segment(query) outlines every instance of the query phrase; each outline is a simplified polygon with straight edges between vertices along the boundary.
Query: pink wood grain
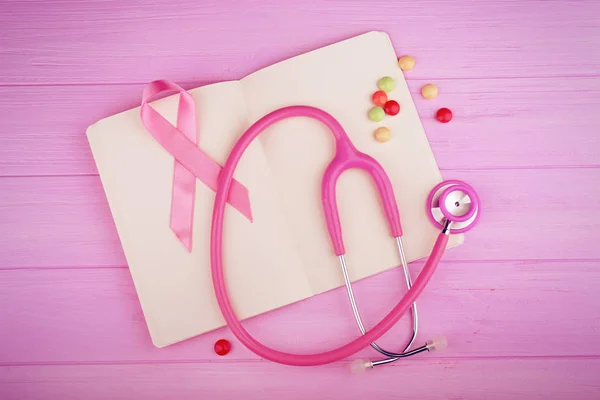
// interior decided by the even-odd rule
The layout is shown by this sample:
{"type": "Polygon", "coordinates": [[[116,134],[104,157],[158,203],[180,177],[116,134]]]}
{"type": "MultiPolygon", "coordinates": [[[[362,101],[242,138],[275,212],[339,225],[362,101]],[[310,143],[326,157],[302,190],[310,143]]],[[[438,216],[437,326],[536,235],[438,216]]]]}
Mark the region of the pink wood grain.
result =
{"type": "Polygon", "coordinates": [[[32,366],[0,368],[0,396],[5,400],[19,400],[23,399],[42,400],[57,398],[64,400],[95,399],[101,400],[160,399],[171,398],[180,400],[213,398],[221,400],[234,400],[251,398],[296,400],[315,399],[357,399],[372,398],[385,400],[409,398],[423,400],[450,399],[454,400],[473,399],[500,400],[530,399],[535,400],[594,400],[600,397],[597,385],[597,372],[600,368],[600,360],[596,358],[515,359],[509,358],[491,359],[443,359],[430,361],[413,359],[362,376],[350,374],[347,362],[322,367],[304,368],[293,368],[265,362],[238,362],[124,365],[32,366]],[[242,398],[240,386],[244,387],[242,398]]]}
{"type": "MultiPolygon", "coordinates": [[[[467,244],[449,252],[446,260],[500,260],[533,259],[600,260],[600,250],[595,236],[588,234],[600,225],[599,200],[596,187],[588,182],[600,182],[600,168],[569,168],[565,169],[530,169],[450,170],[444,171],[444,177],[462,179],[477,187],[482,200],[482,216],[478,227],[466,237],[467,244]],[[544,247],[540,245],[533,232],[544,232],[544,247]],[[565,226],[569,226],[569,234],[565,234],[565,226]]],[[[125,265],[125,260],[98,176],[62,176],[58,177],[22,177],[0,178],[0,219],[0,268],[74,266],[125,265]]]]}
{"type": "MultiPolygon", "coordinates": [[[[592,297],[600,283],[596,262],[449,262],[444,262],[419,303],[422,342],[435,336],[446,335],[450,344],[444,352],[423,355],[427,359],[459,357],[580,356],[600,353],[600,344],[596,338],[600,330],[600,320],[583,316],[596,315],[600,305],[600,297],[592,297]],[[465,310],[464,315],[457,316],[456,309],[465,310]]],[[[258,360],[256,356],[237,343],[228,329],[221,329],[161,350],[152,346],[129,272],[126,268],[90,269],[54,269],[0,271],[0,281],[5,285],[0,297],[0,326],[5,326],[0,332],[0,364],[103,362],[147,362],[224,360],[213,352],[212,346],[221,336],[233,340],[235,348],[226,360],[258,360]]],[[[330,348],[356,336],[358,332],[351,315],[339,311],[348,305],[345,293],[341,288],[316,297],[251,319],[245,323],[253,334],[277,348],[305,352],[330,348]]],[[[393,270],[355,284],[356,295],[367,325],[372,325],[391,309],[404,289],[403,278],[399,270],[393,270]]],[[[392,346],[406,339],[409,323],[405,320],[380,342],[392,346]]],[[[411,266],[415,276],[423,265],[418,263],[411,266]]],[[[375,356],[371,348],[360,353],[365,357],[375,356]]]]}
{"type": "MultiPolygon", "coordinates": [[[[600,2],[589,0],[445,2],[440,0],[222,1],[115,0],[61,1],[25,0],[0,3],[0,381],[0,399],[70,399],[305,398],[530,399],[600,399],[599,303],[600,155],[600,2]],[[450,252],[421,301],[422,341],[430,335],[447,334],[451,345],[447,352],[409,359],[359,378],[348,373],[348,360],[321,368],[288,368],[260,360],[238,345],[226,328],[162,350],[153,348],[84,135],[87,126],[100,118],[137,105],[142,86],[153,78],[172,78],[187,87],[240,77],[268,64],[374,28],[388,32],[399,54],[412,54],[418,66],[406,75],[433,149],[445,177],[469,180],[480,191],[484,207],[480,227],[468,234],[465,245],[450,252]],[[220,359],[211,352],[212,343],[221,336],[233,340],[232,354],[220,359]],[[456,115],[451,124],[439,125],[430,116],[440,106],[450,107],[456,115]],[[428,82],[439,84],[440,98],[427,102],[418,95],[420,86],[428,82]]],[[[281,349],[322,350],[356,334],[344,293],[340,289],[247,321],[252,332],[281,349]]],[[[356,292],[369,325],[391,307],[402,285],[399,271],[392,271],[357,283],[356,292]]],[[[382,342],[393,347],[409,330],[405,320],[382,342]]]]}
{"type": "Polygon", "coordinates": [[[0,83],[16,84],[79,83],[144,83],[155,78],[169,78],[175,80],[217,80],[237,79],[259,68],[314,48],[370,30],[389,31],[398,52],[412,54],[418,59],[418,66],[409,76],[424,78],[551,76],[598,76],[600,60],[599,24],[600,3],[565,0],[540,3],[536,1],[485,1],[461,4],[436,0],[414,2],[389,0],[308,2],[304,0],[221,1],[201,2],[194,0],[179,1],[176,6],[169,0],[138,0],[123,2],[116,0],[78,2],[71,0],[51,3],[40,1],[13,2],[0,7],[3,34],[0,38],[0,56],[3,60],[0,83]]]}
{"type": "MultiPolygon", "coordinates": [[[[427,80],[408,80],[437,160],[442,169],[457,168],[484,168],[568,166],[599,166],[600,135],[596,134],[600,125],[600,115],[594,102],[600,95],[600,77],[596,78],[552,79],[529,78],[517,79],[470,79],[436,80],[442,95],[434,101],[425,100],[419,95],[421,87],[427,80]],[[450,107],[454,113],[452,124],[440,125],[434,118],[435,111],[442,106],[450,107]],[[474,142],[478,144],[477,152],[470,148],[474,142]]],[[[6,117],[0,120],[0,129],[11,134],[0,136],[0,176],[87,174],[97,173],[85,134],[86,128],[98,119],[139,105],[143,85],[129,85],[0,87],[0,106],[6,110],[6,117]]],[[[199,86],[202,82],[186,83],[187,88],[199,86]]]]}

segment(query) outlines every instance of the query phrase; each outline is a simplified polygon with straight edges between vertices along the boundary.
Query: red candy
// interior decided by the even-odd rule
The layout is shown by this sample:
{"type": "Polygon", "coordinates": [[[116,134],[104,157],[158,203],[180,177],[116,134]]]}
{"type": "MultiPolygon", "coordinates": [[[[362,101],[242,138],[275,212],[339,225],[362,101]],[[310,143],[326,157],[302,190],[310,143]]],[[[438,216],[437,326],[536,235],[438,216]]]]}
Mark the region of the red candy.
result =
{"type": "Polygon", "coordinates": [[[372,100],[375,105],[383,107],[384,105],[387,101],[387,95],[384,91],[380,90],[375,92],[372,96],[372,100]]]}
{"type": "Polygon", "coordinates": [[[224,356],[228,354],[231,350],[231,346],[230,342],[224,339],[220,339],[215,343],[214,348],[215,353],[220,356],[224,356]]]}
{"type": "Polygon", "coordinates": [[[445,123],[450,122],[453,116],[451,110],[447,108],[442,108],[438,110],[436,114],[436,119],[440,122],[445,123]]]}
{"type": "Polygon", "coordinates": [[[383,107],[386,114],[391,115],[393,116],[398,114],[400,110],[400,106],[398,102],[394,100],[390,100],[385,103],[383,107]]]}

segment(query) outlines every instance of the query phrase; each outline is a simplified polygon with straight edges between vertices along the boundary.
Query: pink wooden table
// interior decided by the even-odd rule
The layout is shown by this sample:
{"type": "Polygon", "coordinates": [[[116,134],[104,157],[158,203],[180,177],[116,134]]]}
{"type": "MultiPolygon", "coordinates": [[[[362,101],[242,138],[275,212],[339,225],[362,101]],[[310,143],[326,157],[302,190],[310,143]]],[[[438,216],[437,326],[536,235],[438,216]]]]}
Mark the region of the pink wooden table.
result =
{"type": "MultiPolygon", "coordinates": [[[[81,1],[3,1],[0,14],[0,399],[79,399],[332,398],[491,399],[600,399],[600,244],[600,3],[596,1],[334,1],[241,1],[93,0],[81,1]],[[479,189],[485,209],[479,228],[470,234],[465,245],[450,252],[420,303],[423,334],[446,334],[451,346],[444,352],[409,359],[359,377],[348,373],[349,360],[318,368],[290,368],[261,360],[243,348],[226,328],[162,350],[152,346],[84,133],[86,127],[97,119],[139,104],[142,85],[155,78],[170,78],[188,87],[240,77],[263,66],[313,48],[373,29],[389,31],[398,53],[414,55],[418,66],[406,75],[444,177],[466,179],[479,189]],[[235,349],[226,358],[213,355],[212,344],[220,337],[231,338],[235,349]],[[426,82],[439,84],[441,95],[436,101],[424,101],[417,93],[426,82]],[[433,121],[432,112],[443,105],[455,111],[455,119],[446,126],[433,121]]],[[[257,336],[282,349],[324,349],[357,335],[343,290],[338,290],[254,319],[246,323],[257,336]]],[[[402,279],[397,269],[357,284],[369,324],[384,314],[396,300],[402,279]]],[[[406,334],[407,323],[400,324],[382,343],[393,344],[406,334]]]]}

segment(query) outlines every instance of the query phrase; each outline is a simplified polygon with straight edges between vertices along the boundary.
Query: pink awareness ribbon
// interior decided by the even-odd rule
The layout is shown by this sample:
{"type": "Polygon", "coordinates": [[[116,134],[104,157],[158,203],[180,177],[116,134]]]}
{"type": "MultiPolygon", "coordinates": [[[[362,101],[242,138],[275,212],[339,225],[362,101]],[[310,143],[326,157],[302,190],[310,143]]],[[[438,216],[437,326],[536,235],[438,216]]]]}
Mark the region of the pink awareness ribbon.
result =
{"type": "MultiPolygon", "coordinates": [[[[163,148],[175,158],[174,167],[171,205],[170,226],[172,230],[187,250],[191,253],[196,181],[196,177],[216,193],[219,182],[219,177],[222,167],[214,161],[197,146],[197,127],[195,103],[193,97],[181,87],[171,82],[164,80],[156,80],[147,85],[142,95],[141,120],[146,128],[163,148]],[[162,93],[176,91],[180,94],[178,106],[177,123],[176,128],[147,103],[151,100],[162,93]]],[[[246,187],[234,180],[227,201],[242,214],[252,222],[252,215],[248,191],[246,187]]]]}

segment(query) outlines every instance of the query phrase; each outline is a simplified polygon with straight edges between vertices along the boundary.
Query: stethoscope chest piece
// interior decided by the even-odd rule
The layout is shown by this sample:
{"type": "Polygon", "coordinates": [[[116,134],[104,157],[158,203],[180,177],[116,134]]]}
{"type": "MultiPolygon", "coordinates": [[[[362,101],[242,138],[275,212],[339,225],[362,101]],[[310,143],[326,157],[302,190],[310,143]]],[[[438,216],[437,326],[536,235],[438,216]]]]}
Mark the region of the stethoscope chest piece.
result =
{"type": "Polygon", "coordinates": [[[433,188],[427,199],[427,214],[432,223],[441,229],[444,229],[444,221],[451,221],[450,232],[455,234],[467,232],[476,224],[480,216],[479,202],[479,198],[475,190],[468,184],[462,181],[456,180],[448,180],[440,183],[433,188]]]}

